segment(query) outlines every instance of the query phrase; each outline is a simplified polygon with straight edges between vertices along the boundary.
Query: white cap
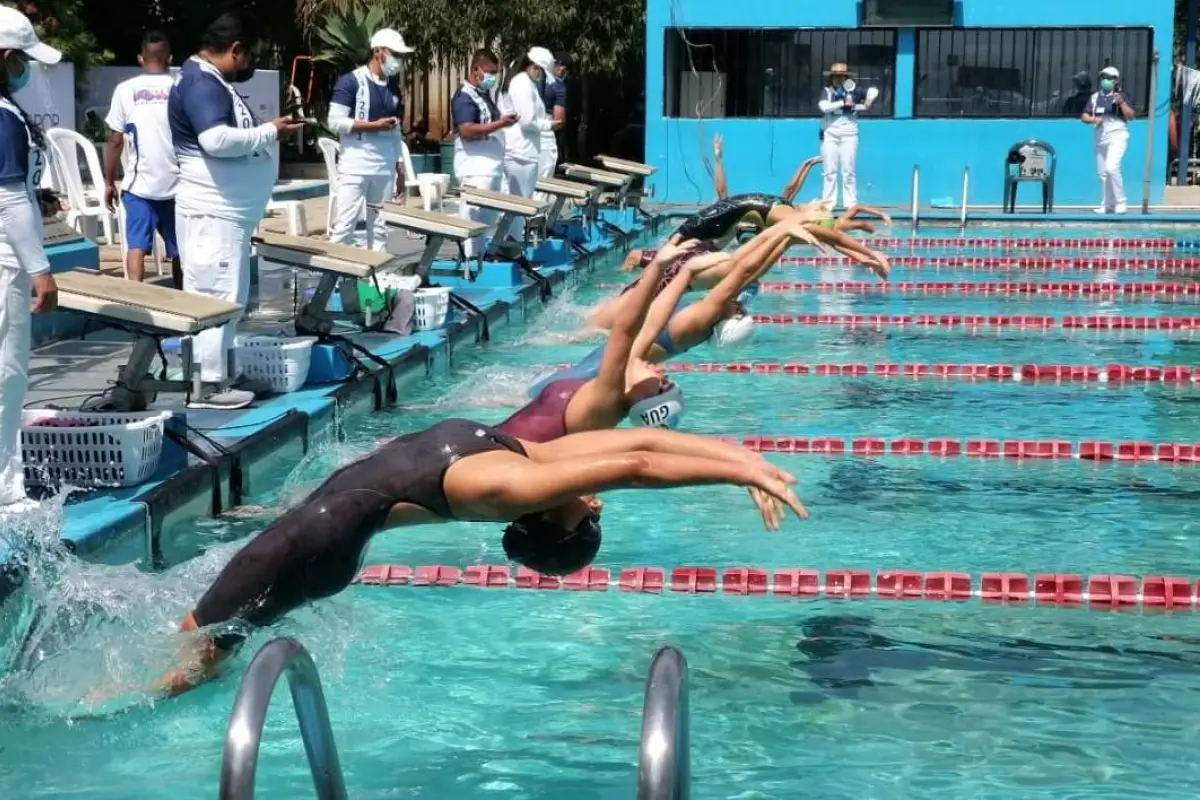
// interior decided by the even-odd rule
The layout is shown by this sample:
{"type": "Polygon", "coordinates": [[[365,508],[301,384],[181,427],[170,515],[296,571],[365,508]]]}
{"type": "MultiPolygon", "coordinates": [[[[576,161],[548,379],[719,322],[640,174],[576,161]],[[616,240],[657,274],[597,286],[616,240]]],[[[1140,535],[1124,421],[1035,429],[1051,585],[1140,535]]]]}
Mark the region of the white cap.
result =
{"type": "Polygon", "coordinates": [[[5,6],[0,6],[0,50],[18,50],[35,60],[44,64],[58,64],[62,57],[61,52],[41,42],[37,36],[31,22],[23,13],[5,6]]]}
{"type": "Polygon", "coordinates": [[[1103,68],[1099,73],[1100,76],[1109,76],[1115,79],[1119,79],[1120,75],[1118,69],[1110,65],[1103,68]]]}
{"type": "Polygon", "coordinates": [[[556,63],[554,56],[549,50],[543,47],[533,47],[528,52],[527,56],[530,61],[548,73],[552,71],[556,63]]]}
{"type": "Polygon", "coordinates": [[[666,390],[633,405],[627,416],[634,425],[641,426],[674,429],[678,427],[684,410],[684,398],[679,386],[672,381],[666,390]]]}
{"type": "Polygon", "coordinates": [[[754,319],[748,314],[733,317],[717,323],[714,327],[712,340],[715,346],[720,347],[734,346],[749,341],[754,331],[754,319]]]}
{"type": "Polygon", "coordinates": [[[373,34],[370,40],[370,46],[372,49],[381,48],[386,48],[392,52],[398,54],[406,54],[414,52],[413,48],[407,46],[401,34],[393,29],[386,28],[380,30],[373,34]]]}

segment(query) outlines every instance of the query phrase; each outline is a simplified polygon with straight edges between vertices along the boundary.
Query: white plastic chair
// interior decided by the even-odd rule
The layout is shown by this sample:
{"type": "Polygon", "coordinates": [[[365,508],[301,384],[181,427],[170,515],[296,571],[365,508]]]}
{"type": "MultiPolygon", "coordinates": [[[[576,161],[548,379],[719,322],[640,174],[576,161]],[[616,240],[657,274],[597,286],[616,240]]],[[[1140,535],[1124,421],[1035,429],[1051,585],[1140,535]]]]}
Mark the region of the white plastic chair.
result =
{"type": "Polygon", "coordinates": [[[317,143],[322,155],[326,167],[329,186],[327,208],[326,237],[330,233],[335,214],[336,196],[336,186],[338,178],[337,160],[340,150],[340,144],[336,139],[325,137],[318,137],[317,143]]]}
{"type": "Polygon", "coordinates": [[[93,238],[94,225],[98,222],[103,231],[105,244],[116,244],[113,215],[104,205],[102,184],[103,172],[94,143],[74,130],[56,127],[48,129],[45,133],[50,149],[51,170],[56,172],[55,179],[56,184],[65,188],[70,208],[67,215],[67,223],[84,235],[93,238]],[[91,180],[89,185],[85,185],[80,168],[79,151],[84,153],[84,161],[91,180]]]}
{"type": "Polygon", "coordinates": [[[419,188],[422,175],[435,175],[438,173],[417,173],[412,160],[410,151],[406,143],[401,142],[401,161],[405,178],[405,192],[406,196],[418,196],[420,192],[419,188]]]}

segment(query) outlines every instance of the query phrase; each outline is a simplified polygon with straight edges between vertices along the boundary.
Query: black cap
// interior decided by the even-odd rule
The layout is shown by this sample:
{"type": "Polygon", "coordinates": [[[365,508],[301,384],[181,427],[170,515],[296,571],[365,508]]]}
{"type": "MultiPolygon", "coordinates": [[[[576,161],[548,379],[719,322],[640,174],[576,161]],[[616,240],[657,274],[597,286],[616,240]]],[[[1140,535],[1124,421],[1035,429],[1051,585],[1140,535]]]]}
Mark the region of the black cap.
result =
{"type": "Polygon", "coordinates": [[[574,573],[590,565],[599,551],[602,538],[601,527],[597,516],[586,517],[572,531],[548,521],[540,513],[523,516],[505,528],[502,543],[507,557],[536,572],[548,575],[565,575],[574,573]]]}

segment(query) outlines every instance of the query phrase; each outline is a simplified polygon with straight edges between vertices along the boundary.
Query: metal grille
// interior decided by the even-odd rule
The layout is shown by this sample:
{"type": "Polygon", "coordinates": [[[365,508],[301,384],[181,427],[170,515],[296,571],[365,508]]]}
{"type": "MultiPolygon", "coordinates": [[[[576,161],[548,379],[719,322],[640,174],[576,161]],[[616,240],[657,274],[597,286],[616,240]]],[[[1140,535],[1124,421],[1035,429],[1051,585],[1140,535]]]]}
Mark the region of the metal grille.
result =
{"type": "Polygon", "coordinates": [[[1142,115],[1147,109],[1153,54],[1152,30],[1148,28],[1093,28],[1071,29],[988,28],[984,29],[919,29],[917,35],[914,117],[1079,117],[1088,98],[1098,87],[1098,71],[1109,64],[1120,69],[1122,87],[1142,115]]]}
{"type": "Polygon", "coordinates": [[[895,30],[666,28],[664,46],[664,117],[789,118],[821,116],[817,104],[826,81],[824,73],[834,61],[845,61],[860,86],[879,88],[879,97],[864,117],[891,117],[894,110],[895,30]]]}

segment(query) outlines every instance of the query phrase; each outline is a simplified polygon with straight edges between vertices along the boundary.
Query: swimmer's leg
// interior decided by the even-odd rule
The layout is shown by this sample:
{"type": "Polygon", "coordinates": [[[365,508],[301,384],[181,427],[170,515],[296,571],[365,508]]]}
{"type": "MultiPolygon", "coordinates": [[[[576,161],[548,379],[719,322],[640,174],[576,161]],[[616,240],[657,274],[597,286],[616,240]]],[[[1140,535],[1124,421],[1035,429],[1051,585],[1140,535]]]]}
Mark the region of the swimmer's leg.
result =
{"type": "MultiPolygon", "coordinates": [[[[190,640],[186,643],[178,666],[158,679],[149,687],[150,691],[165,697],[176,697],[194,688],[215,676],[218,666],[234,653],[234,649],[222,649],[212,637],[202,636],[190,640]]],[[[182,633],[192,632],[199,629],[193,613],[189,613],[178,629],[182,633]]]]}

